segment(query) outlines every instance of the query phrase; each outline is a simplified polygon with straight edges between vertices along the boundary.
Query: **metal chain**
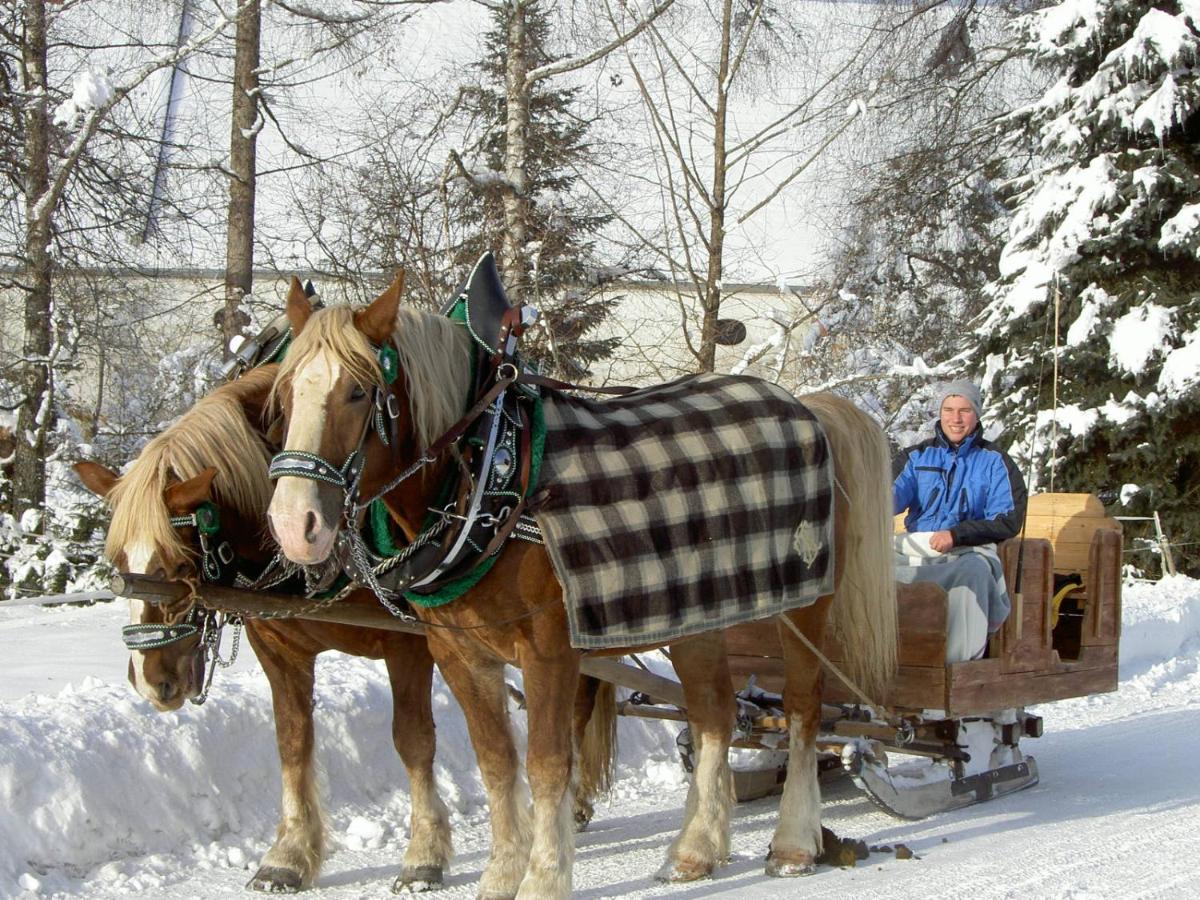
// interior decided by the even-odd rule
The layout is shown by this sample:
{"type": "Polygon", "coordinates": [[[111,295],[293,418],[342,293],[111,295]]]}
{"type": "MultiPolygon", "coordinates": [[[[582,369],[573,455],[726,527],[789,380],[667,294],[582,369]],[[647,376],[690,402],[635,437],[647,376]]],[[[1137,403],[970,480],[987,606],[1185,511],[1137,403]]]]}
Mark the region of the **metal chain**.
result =
{"type": "Polygon", "coordinates": [[[242,630],[242,620],[240,616],[226,616],[213,612],[205,622],[202,646],[203,659],[206,673],[201,691],[196,697],[190,698],[191,703],[198,706],[206,702],[217,668],[230,668],[235,662],[238,655],[242,630]],[[223,660],[220,655],[220,637],[225,624],[232,624],[235,628],[228,660],[223,660]]]}

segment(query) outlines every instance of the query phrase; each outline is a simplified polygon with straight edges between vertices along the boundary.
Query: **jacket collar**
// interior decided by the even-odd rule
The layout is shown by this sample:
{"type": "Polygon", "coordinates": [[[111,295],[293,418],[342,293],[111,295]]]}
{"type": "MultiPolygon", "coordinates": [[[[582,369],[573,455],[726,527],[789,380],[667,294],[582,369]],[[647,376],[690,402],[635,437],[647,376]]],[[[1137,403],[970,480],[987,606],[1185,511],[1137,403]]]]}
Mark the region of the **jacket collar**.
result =
{"type": "Polygon", "coordinates": [[[964,452],[970,448],[981,438],[982,432],[982,423],[978,423],[973,431],[965,437],[961,443],[956,447],[948,440],[939,421],[934,423],[935,438],[939,446],[960,452],[964,452]]]}

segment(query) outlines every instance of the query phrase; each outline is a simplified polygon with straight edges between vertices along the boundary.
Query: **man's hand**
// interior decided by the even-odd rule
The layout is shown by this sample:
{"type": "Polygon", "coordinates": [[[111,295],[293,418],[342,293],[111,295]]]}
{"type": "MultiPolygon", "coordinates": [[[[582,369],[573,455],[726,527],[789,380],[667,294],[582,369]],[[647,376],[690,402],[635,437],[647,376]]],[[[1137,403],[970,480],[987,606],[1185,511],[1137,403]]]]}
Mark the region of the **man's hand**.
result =
{"type": "Polygon", "coordinates": [[[951,550],[954,546],[954,540],[950,530],[942,530],[932,534],[929,540],[929,546],[934,550],[940,553],[945,553],[951,550]]]}

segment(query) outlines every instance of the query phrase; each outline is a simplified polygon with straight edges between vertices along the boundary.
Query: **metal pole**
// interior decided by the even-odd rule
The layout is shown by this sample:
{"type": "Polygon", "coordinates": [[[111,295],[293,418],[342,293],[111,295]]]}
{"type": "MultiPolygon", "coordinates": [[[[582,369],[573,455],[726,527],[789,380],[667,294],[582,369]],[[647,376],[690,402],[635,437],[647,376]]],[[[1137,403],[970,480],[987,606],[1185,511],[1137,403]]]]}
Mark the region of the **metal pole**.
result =
{"type": "Polygon", "coordinates": [[[1157,509],[1153,514],[1153,519],[1155,526],[1157,539],[1162,555],[1162,562],[1164,574],[1172,576],[1176,575],[1176,569],[1170,549],[1170,545],[1163,531],[1157,509]]]}

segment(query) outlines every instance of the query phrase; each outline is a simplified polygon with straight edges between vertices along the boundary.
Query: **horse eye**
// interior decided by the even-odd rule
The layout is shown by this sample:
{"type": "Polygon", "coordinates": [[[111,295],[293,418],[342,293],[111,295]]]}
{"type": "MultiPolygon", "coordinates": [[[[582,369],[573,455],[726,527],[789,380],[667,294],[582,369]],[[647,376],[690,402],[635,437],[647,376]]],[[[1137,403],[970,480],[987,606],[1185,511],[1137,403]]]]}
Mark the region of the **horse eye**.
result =
{"type": "Polygon", "coordinates": [[[355,385],[352,390],[350,396],[350,401],[359,401],[366,398],[366,394],[362,387],[358,385],[355,385]]]}

